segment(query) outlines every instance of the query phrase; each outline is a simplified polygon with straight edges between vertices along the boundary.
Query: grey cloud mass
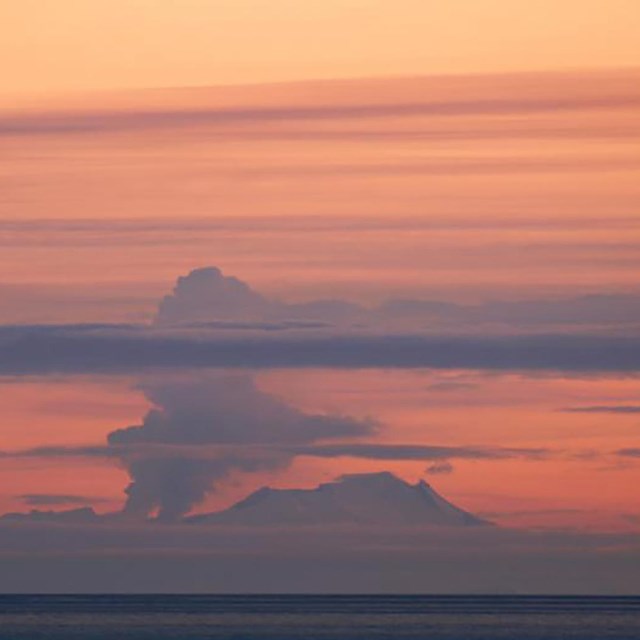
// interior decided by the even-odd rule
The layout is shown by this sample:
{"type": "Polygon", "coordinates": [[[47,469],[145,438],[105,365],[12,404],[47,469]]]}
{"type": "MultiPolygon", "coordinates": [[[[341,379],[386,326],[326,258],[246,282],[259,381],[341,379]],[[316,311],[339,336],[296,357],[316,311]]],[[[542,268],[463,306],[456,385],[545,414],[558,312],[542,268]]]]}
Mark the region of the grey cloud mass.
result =
{"type": "Polygon", "coordinates": [[[376,430],[375,422],[347,417],[305,413],[259,390],[251,378],[243,375],[211,374],[201,377],[144,384],[143,389],[153,407],[146,415],[142,424],[109,433],[108,444],[119,448],[132,480],[126,490],[127,500],[124,510],[125,514],[147,516],[157,509],[159,520],[175,520],[201,502],[217,481],[224,479],[233,471],[255,471],[285,468],[297,454],[284,448],[299,443],[310,443],[321,440],[369,435],[376,430]],[[139,454],[148,445],[183,445],[195,447],[206,445],[226,445],[211,458],[183,455],[168,448],[158,450],[152,455],[139,454]],[[278,448],[257,450],[254,445],[282,445],[278,448]],[[137,447],[137,455],[127,455],[128,445],[137,447]]]}
{"type": "Polygon", "coordinates": [[[599,334],[556,334],[495,336],[431,335],[340,332],[310,333],[291,332],[287,336],[259,334],[241,336],[203,330],[159,331],[146,328],[59,326],[0,327],[0,374],[10,376],[62,373],[118,373],[171,369],[242,368],[408,368],[557,371],[578,372],[637,372],[640,368],[640,342],[635,336],[610,336],[599,334]]]}
{"type": "MultiPolygon", "coordinates": [[[[121,462],[130,474],[131,482],[125,491],[127,498],[121,515],[136,520],[153,516],[164,522],[178,521],[231,474],[285,469],[298,457],[332,458],[347,457],[378,461],[407,460],[433,462],[428,473],[447,473],[452,471],[450,460],[544,460],[559,453],[547,449],[468,446],[435,446],[416,444],[336,443],[335,440],[371,435],[378,427],[373,421],[342,416],[316,415],[302,412],[259,390],[248,377],[209,375],[172,384],[165,383],[147,386],[147,394],[154,407],[147,413],[142,424],[111,432],[107,445],[88,447],[40,447],[10,452],[0,452],[0,458],[34,458],[53,459],[78,458],[104,458],[121,462]],[[322,440],[333,440],[325,445],[322,440]]],[[[29,497],[30,505],[79,504],[79,496],[53,496],[45,494],[29,497]]],[[[52,516],[66,521],[75,518],[75,511],[52,516]]],[[[49,518],[49,512],[35,513],[32,519],[41,520],[49,518]]],[[[12,520],[23,516],[13,513],[12,520]]]]}
{"type": "Polygon", "coordinates": [[[509,370],[553,370],[583,372],[636,372],[640,366],[640,342],[634,329],[640,312],[640,296],[586,296],[570,300],[497,302],[465,306],[447,302],[416,300],[392,300],[372,309],[341,300],[322,300],[293,304],[266,298],[241,281],[213,267],[205,267],[179,278],[173,291],[162,299],[153,325],[0,325],[0,374],[17,375],[56,373],[136,372],[157,369],[338,367],[342,368],[417,368],[509,370]],[[616,328],[616,335],[583,330],[591,326],[616,328]],[[541,332],[545,326],[572,328],[574,332],[541,332]]]}
{"type": "MultiPolygon", "coordinates": [[[[439,335],[433,333],[385,329],[384,319],[452,317],[461,310],[457,305],[430,301],[393,301],[373,311],[341,300],[324,300],[294,305],[263,297],[241,281],[209,266],[179,278],[173,291],[161,301],[154,325],[21,325],[0,327],[0,373],[15,375],[58,373],[154,373],[140,386],[152,406],[140,424],[110,432],[107,445],[76,447],[44,446],[16,452],[0,452],[0,457],[104,457],[121,463],[132,478],[126,490],[125,516],[175,521],[189,512],[231,474],[283,470],[297,457],[333,458],[350,457],[372,460],[410,460],[432,462],[429,473],[450,473],[451,460],[545,459],[558,453],[546,449],[468,446],[456,447],[362,442],[379,428],[375,420],[305,412],[261,391],[243,369],[325,367],[348,368],[417,368],[599,372],[609,371],[635,373],[640,366],[640,343],[635,337],[580,334],[439,335]]],[[[531,307],[503,305],[502,312],[530,317],[531,307]]],[[[584,313],[592,301],[577,306],[584,313]]],[[[597,297],[595,309],[607,306],[597,297]]]]}

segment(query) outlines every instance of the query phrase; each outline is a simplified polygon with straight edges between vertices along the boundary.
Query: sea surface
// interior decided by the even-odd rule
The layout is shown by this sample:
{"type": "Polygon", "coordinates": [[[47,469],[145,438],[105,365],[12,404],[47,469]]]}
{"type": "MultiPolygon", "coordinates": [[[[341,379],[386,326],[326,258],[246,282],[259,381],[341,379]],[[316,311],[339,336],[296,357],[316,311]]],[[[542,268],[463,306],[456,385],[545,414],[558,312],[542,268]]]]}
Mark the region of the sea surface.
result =
{"type": "Polygon", "coordinates": [[[640,597],[460,596],[296,596],[278,595],[232,596],[205,595],[65,596],[0,595],[0,639],[5,640],[47,639],[64,640],[193,640],[218,639],[239,640],[268,639],[279,640],[350,639],[509,640],[613,639],[640,640],[640,597]]]}

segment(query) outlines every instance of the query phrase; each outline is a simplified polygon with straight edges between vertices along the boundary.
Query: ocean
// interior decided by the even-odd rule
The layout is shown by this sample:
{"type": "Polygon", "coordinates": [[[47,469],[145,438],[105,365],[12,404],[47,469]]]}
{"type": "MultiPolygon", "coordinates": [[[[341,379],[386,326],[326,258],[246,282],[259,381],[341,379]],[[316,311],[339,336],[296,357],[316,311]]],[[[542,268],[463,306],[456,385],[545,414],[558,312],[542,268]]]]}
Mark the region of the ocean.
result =
{"type": "Polygon", "coordinates": [[[640,597],[473,596],[387,595],[372,596],[266,595],[0,595],[0,639],[5,640],[203,640],[209,639],[242,640],[264,639],[283,640],[421,639],[428,640],[536,640],[595,639],[640,640],[640,597]]]}

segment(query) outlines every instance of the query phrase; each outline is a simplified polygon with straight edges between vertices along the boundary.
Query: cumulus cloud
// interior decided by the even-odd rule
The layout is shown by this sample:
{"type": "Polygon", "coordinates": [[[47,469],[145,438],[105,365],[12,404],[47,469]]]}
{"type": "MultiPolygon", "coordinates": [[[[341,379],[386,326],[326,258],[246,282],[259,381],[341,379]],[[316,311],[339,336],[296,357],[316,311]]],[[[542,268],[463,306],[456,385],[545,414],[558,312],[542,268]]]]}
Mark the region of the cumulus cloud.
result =
{"type": "Polygon", "coordinates": [[[275,330],[291,329],[326,328],[335,323],[351,323],[365,318],[367,310],[355,304],[340,300],[318,300],[305,303],[291,304],[266,298],[235,277],[223,274],[217,267],[206,267],[192,270],[188,275],[179,277],[171,294],[164,297],[160,303],[153,323],[160,327],[183,326],[197,326],[201,328],[275,330]]]}
{"type": "Polygon", "coordinates": [[[206,267],[191,271],[188,275],[178,278],[172,293],[164,297],[159,306],[155,320],[157,325],[168,325],[220,320],[249,320],[267,315],[271,307],[275,305],[251,289],[247,284],[232,276],[225,276],[217,267],[206,267]]]}
{"type": "Polygon", "coordinates": [[[161,301],[155,319],[156,325],[169,326],[199,323],[216,323],[224,329],[224,320],[259,325],[267,322],[286,323],[296,319],[311,322],[374,327],[385,326],[407,329],[431,326],[464,328],[499,325],[523,329],[544,326],[636,326],[640,311],[640,296],[613,294],[588,295],[563,299],[548,300],[542,299],[481,302],[477,304],[460,304],[435,300],[405,299],[391,299],[375,307],[368,308],[342,300],[318,300],[300,304],[292,304],[266,298],[235,277],[224,275],[217,267],[206,267],[193,270],[185,276],[179,277],[172,293],[161,301]]]}

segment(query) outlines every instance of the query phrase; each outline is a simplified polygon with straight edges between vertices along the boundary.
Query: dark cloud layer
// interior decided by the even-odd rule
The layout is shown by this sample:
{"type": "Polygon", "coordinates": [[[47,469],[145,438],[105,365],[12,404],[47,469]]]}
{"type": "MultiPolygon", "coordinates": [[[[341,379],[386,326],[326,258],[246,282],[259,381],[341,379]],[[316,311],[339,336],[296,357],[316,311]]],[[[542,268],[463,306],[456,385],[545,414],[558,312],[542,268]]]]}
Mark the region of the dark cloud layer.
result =
{"type": "Polygon", "coordinates": [[[497,301],[468,305],[432,300],[395,299],[370,308],[342,300],[319,300],[294,304],[266,298],[233,276],[224,275],[217,267],[204,267],[179,278],[172,292],[160,301],[154,326],[116,324],[16,325],[0,326],[0,376],[57,373],[139,372],[148,369],[310,367],[365,368],[463,368],[497,370],[560,370],[582,372],[635,372],[640,365],[640,342],[637,338],[640,297],[631,295],[592,295],[563,300],[497,301]]]}
{"type": "Polygon", "coordinates": [[[9,375],[132,372],[157,369],[222,368],[296,368],[319,367],[350,368],[413,368],[560,371],[577,372],[637,372],[640,368],[640,341],[634,336],[574,335],[557,334],[494,336],[458,336],[336,333],[296,334],[281,336],[259,334],[239,336],[211,331],[155,331],[141,326],[135,328],[64,326],[20,326],[0,328],[0,374],[9,375]]]}
{"type": "Polygon", "coordinates": [[[633,333],[539,333],[541,326],[577,327],[632,323],[640,308],[640,298],[632,296],[589,296],[562,301],[495,302],[468,306],[430,300],[393,300],[371,309],[341,300],[319,300],[295,305],[265,298],[236,277],[225,275],[215,267],[205,267],[179,278],[172,292],[161,300],[154,326],[93,324],[0,326],[0,374],[15,375],[58,373],[137,372],[156,369],[333,367],[338,368],[417,368],[509,370],[552,370],[582,372],[636,372],[640,367],[640,342],[633,333]],[[523,327],[538,327],[537,333],[523,332],[523,327]]]}

